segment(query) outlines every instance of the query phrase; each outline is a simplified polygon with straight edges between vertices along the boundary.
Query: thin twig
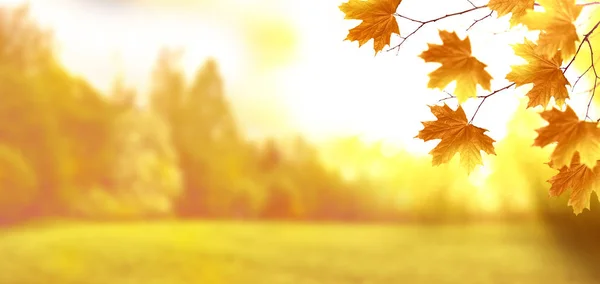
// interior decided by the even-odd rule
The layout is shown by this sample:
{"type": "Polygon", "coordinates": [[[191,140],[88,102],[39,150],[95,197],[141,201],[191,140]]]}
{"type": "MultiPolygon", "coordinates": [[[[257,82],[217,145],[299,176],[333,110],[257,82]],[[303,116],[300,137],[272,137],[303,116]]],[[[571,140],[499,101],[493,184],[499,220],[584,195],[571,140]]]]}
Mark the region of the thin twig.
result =
{"type": "Polygon", "coordinates": [[[577,49],[575,54],[567,65],[563,70],[563,74],[565,74],[568,69],[572,64],[575,60],[581,49],[583,45],[588,39],[591,34],[597,29],[600,24],[600,21],[598,21],[590,31],[584,35],[584,37],[580,43],[577,49]]]}
{"type": "Polygon", "coordinates": [[[587,3],[577,4],[577,6],[587,6],[596,5],[600,4],[600,1],[594,1],[596,2],[591,2],[587,3]]]}
{"type": "MultiPolygon", "coordinates": [[[[502,91],[510,88],[516,85],[514,84],[516,83],[512,83],[508,85],[494,91],[486,95],[480,95],[475,97],[475,98],[482,99],[475,112],[471,118],[469,122],[469,124],[471,124],[482,105],[486,100],[488,98],[502,91]]],[[[444,91],[448,96],[437,101],[440,102],[445,101],[449,99],[453,99],[457,97],[456,96],[444,90],[444,91]]]]}
{"type": "Polygon", "coordinates": [[[587,36],[584,40],[587,44],[590,50],[591,64],[591,68],[593,71],[595,76],[594,81],[594,86],[592,90],[592,94],[590,98],[587,106],[585,115],[584,119],[591,119],[589,116],[589,112],[591,104],[595,95],[599,77],[598,75],[598,71],[596,70],[595,61],[594,63],[595,58],[593,52],[593,48],[591,42],[590,42],[588,37],[587,36]]]}
{"type": "Polygon", "coordinates": [[[474,22],[465,30],[469,31],[472,28],[478,23],[486,19],[487,18],[491,17],[494,11],[490,11],[490,13],[483,17],[479,19],[474,20],[474,22]]]}
{"type": "Polygon", "coordinates": [[[591,121],[591,119],[589,116],[589,110],[592,102],[595,95],[596,89],[597,84],[598,86],[597,80],[598,82],[598,78],[597,75],[594,79],[594,85],[595,87],[593,89],[592,94],[588,102],[586,110],[585,117],[584,119],[588,119],[588,117],[591,121]]]}
{"type": "Polygon", "coordinates": [[[432,19],[424,21],[418,20],[401,15],[396,13],[395,16],[420,24],[418,27],[406,36],[401,38],[401,42],[395,46],[388,49],[388,52],[396,49],[400,50],[401,45],[407,40],[415,34],[422,28],[426,25],[432,23],[451,17],[461,15],[477,10],[484,8],[487,8],[487,4],[482,6],[476,6],[472,8],[462,11],[448,14],[432,19]]]}
{"type": "Polygon", "coordinates": [[[444,90],[443,92],[448,95],[448,96],[437,101],[439,102],[437,103],[445,101],[449,99],[453,99],[457,97],[448,92],[444,90]]]}
{"type": "Polygon", "coordinates": [[[484,102],[490,97],[502,91],[510,88],[516,85],[514,84],[516,83],[512,83],[508,85],[494,91],[487,95],[483,96],[480,97],[483,98],[479,105],[477,107],[474,113],[469,122],[469,124],[471,124],[484,102]]]}
{"type": "Polygon", "coordinates": [[[581,79],[581,78],[585,76],[587,72],[589,72],[590,69],[592,69],[592,65],[591,65],[579,76],[578,77],[572,86],[571,91],[572,92],[574,91],[576,86],[581,79]]]}
{"type": "MultiPolygon", "coordinates": [[[[576,4],[576,6],[584,6],[582,7],[588,6],[600,4],[600,1],[595,1],[597,2],[592,2],[586,3],[576,4]]],[[[534,6],[542,6],[542,5],[538,3],[534,3],[534,6]]]]}
{"type": "MultiPolygon", "coordinates": [[[[455,99],[456,97],[456,96],[452,94],[445,90],[443,92],[449,96],[444,98],[443,98],[437,101],[440,102],[445,101],[451,99],[455,99]]],[[[471,97],[474,98],[482,99],[488,96],[486,95],[478,95],[480,96],[471,97]]]]}
{"type": "Polygon", "coordinates": [[[578,95],[586,93],[588,93],[588,94],[593,91],[594,88],[600,86],[600,83],[596,84],[595,83],[594,87],[592,87],[584,91],[582,91],[575,93],[574,94],[578,95]]]}

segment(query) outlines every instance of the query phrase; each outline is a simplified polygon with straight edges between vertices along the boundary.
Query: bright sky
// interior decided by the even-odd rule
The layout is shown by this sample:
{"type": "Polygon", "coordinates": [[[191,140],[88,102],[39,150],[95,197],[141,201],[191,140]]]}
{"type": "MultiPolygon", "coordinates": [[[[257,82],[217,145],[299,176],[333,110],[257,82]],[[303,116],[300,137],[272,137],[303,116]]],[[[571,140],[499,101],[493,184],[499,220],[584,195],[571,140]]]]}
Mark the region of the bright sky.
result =
{"type": "MultiPolygon", "coordinates": [[[[151,70],[161,45],[176,45],[186,47],[185,67],[190,74],[208,56],[215,56],[221,64],[227,89],[243,127],[253,135],[286,135],[298,130],[316,140],[339,135],[362,135],[370,140],[384,139],[423,153],[428,152],[434,145],[413,138],[422,127],[420,121],[432,119],[428,106],[446,95],[440,91],[427,89],[427,74],[437,68],[437,64],[426,64],[418,56],[430,43],[439,43],[436,27],[457,31],[460,37],[466,36],[464,30],[476,19],[488,13],[485,9],[427,26],[405,43],[398,57],[395,52],[381,53],[375,57],[371,41],[359,49],[356,42],[343,41],[349,30],[359,22],[346,20],[338,7],[344,0],[187,0],[162,1],[158,0],[30,0],[34,14],[41,22],[54,30],[64,63],[72,70],[86,77],[101,90],[108,90],[116,72],[122,72],[129,84],[143,90],[147,89],[151,70]]],[[[489,19],[478,24],[471,32],[472,49],[475,56],[488,65],[488,72],[493,75],[492,89],[503,87],[508,83],[503,79],[512,64],[520,63],[508,43],[522,41],[524,34],[519,32],[504,33],[508,26],[507,19],[499,22],[489,19]]],[[[505,134],[505,126],[517,105],[517,93],[505,92],[488,100],[478,114],[475,124],[490,130],[490,136],[499,141],[505,134]]],[[[423,20],[470,8],[467,0],[403,0],[398,13],[423,20]]],[[[400,32],[405,36],[418,25],[401,20],[400,32]]],[[[471,116],[478,101],[465,104],[467,115],[471,116]]],[[[18,0],[0,0],[0,2],[22,2],[18,0]]],[[[397,43],[400,38],[393,38],[391,43],[397,43]]]]}

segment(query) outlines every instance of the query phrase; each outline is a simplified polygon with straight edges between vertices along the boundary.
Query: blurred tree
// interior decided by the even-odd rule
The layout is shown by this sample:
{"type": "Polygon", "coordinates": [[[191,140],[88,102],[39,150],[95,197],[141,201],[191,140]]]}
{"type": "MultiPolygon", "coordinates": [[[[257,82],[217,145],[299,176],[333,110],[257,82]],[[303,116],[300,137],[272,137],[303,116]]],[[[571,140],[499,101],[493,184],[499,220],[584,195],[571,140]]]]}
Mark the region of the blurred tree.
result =
{"type": "Polygon", "coordinates": [[[182,53],[164,50],[159,57],[154,74],[154,87],[151,97],[151,107],[169,122],[172,140],[176,148],[182,170],[185,189],[178,200],[176,208],[181,216],[221,216],[233,214],[232,203],[239,207],[252,207],[252,204],[241,204],[252,200],[251,196],[257,187],[250,174],[252,165],[252,152],[249,144],[241,138],[235,120],[223,91],[223,84],[216,61],[210,59],[199,69],[190,87],[186,89],[184,77],[178,62],[181,58],[182,53]],[[248,197],[239,197],[243,195],[251,195],[248,197]]]}
{"type": "Polygon", "coordinates": [[[265,142],[261,157],[260,158],[260,167],[261,171],[268,172],[278,167],[282,162],[282,155],[281,151],[277,145],[277,142],[272,138],[268,138],[265,142]]]}
{"type": "Polygon", "coordinates": [[[300,218],[302,214],[297,194],[299,193],[298,182],[297,176],[294,176],[294,172],[289,157],[284,151],[278,142],[273,138],[267,138],[262,145],[260,155],[257,160],[257,167],[260,169],[259,176],[265,191],[265,197],[262,201],[260,209],[260,217],[270,219],[281,219],[300,218]]]}
{"type": "Polygon", "coordinates": [[[150,108],[170,123],[172,127],[176,126],[176,121],[178,114],[182,109],[183,101],[182,101],[186,87],[186,82],[181,63],[183,52],[182,50],[175,50],[164,48],[160,50],[152,75],[152,90],[150,94],[150,108]]]}
{"type": "MultiPolygon", "coordinates": [[[[34,26],[28,17],[28,9],[25,5],[14,10],[7,8],[0,8],[0,89],[3,93],[0,97],[0,141],[6,146],[22,153],[25,160],[37,174],[39,185],[41,189],[38,195],[46,198],[48,205],[56,203],[56,190],[64,185],[66,163],[61,165],[60,157],[67,149],[61,144],[57,121],[54,111],[50,108],[52,99],[40,90],[36,84],[41,78],[43,73],[53,69],[52,51],[48,43],[48,35],[34,26]]],[[[28,214],[40,214],[33,212],[28,214]]]]}
{"type": "MultiPolygon", "coordinates": [[[[163,120],[154,113],[132,107],[128,112],[122,114],[118,121],[114,143],[118,154],[113,164],[113,168],[107,173],[110,177],[112,184],[109,197],[115,199],[115,203],[123,204],[136,209],[135,216],[139,217],[152,216],[163,216],[172,212],[172,201],[181,193],[181,174],[177,157],[170,139],[169,129],[163,120]]],[[[106,208],[98,207],[96,214],[102,212],[106,208]]],[[[110,215],[119,212],[103,212],[110,215]]]]}
{"type": "MultiPolygon", "coordinates": [[[[115,158],[119,155],[113,142],[116,138],[115,130],[125,109],[118,105],[112,104],[110,100],[91,88],[87,83],[79,79],[71,79],[67,78],[55,78],[69,83],[64,90],[63,96],[68,95],[72,98],[58,98],[55,104],[62,134],[67,139],[68,153],[64,158],[68,160],[69,156],[75,161],[69,178],[73,185],[78,191],[88,189],[97,186],[110,187],[110,179],[108,173],[112,171],[115,158]]],[[[78,202],[76,197],[73,202],[78,202]]]]}
{"type": "Polygon", "coordinates": [[[136,90],[133,88],[128,88],[125,84],[125,80],[122,74],[117,76],[114,82],[111,90],[109,96],[111,103],[125,110],[131,109],[135,107],[138,96],[136,90]]]}
{"type": "Polygon", "coordinates": [[[33,170],[19,150],[4,145],[0,145],[0,225],[11,223],[28,214],[25,210],[34,199],[37,193],[37,178],[33,170]]]}
{"type": "Polygon", "coordinates": [[[113,153],[109,147],[114,120],[118,112],[113,106],[83,80],[72,77],[57,61],[54,56],[50,34],[42,30],[29,18],[27,5],[15,9],[7,8],[0,8],[0,89],[3,94],[0,98],[0,142],[22,153],[24,158],[36,174],[39,188],[38,194],[28,210],[29,215],[68,214],[70,206],[77,202],[78,192],[104,181],[106,171],[111,167],[113,153]]]}

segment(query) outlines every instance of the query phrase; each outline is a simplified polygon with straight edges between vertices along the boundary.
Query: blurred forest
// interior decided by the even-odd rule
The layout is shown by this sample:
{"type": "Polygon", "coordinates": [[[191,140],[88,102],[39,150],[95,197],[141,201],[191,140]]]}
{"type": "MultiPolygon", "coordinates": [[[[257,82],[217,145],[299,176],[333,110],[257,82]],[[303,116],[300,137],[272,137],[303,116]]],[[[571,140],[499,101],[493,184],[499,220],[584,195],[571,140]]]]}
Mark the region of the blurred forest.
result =
{"type": "MultiPolygon", "coordinates": [[[[432,167],[430,158],[402,152],[387,155],[383,143],[366,143],[355,137],[340,138],[325,145],[313,145],[301,136],[291,139],[249,140],[239,127],[224,90],[218,62],[209,59],[200,67],[191,82],[186,81],[181,65],[181,51],[165,48],[157,57],[152,75],[152,91],[142,95],[124,84],[124,78],[116,78],[112,92],[103,95],[84,79],[71,75],[56,57],[51,32],[43,30],[29,16],[27,6],[16,8],[0,8],[0,224],[7,225],[40,218],[83,218],[91,220],[119,220],[168,218],[276,219],[323,221],[461,221],[491,218],[558,217],[571,218],[572,213],[565,200],[548,199],[546,179],[552,174],[548,166],[536,163],[549,153],[531,146],[535,127],[541,123],[534,112],[518,111],[509,126],[509,135],[497,144],[497,155],[491,163],[492,173],[481,185],[474,182],[454,163],[446,166],[432,167]],[[136,103],[140,95],[149,96],[149,104],[141,106],[136,103]],[[482,202],[480,193],[495,202],[482,202]]],[[[592,220],[596,211],[586,212],[577,218],[592,220]]]]}

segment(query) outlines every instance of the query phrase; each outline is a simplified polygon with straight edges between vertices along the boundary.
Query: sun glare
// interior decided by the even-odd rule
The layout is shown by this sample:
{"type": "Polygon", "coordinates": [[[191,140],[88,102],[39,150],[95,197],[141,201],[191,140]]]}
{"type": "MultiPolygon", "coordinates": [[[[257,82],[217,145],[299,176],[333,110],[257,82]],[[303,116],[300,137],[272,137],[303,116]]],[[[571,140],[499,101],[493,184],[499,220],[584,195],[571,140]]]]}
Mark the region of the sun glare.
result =
{"type": "MultiPolygon", "coordinates": [[[[257,81],[275,78],[274,88],[262,86],[262,95],[256,98],[271,106],[265,109],[284,109],[292,125],[313,139],[321,140],[341,135],[362,135],[372,139],[384,139],[393,140],[418,152],[428,152],[413,138],[421,127],[420,121],[431,119],[427,105],[436,104],[445,94],[439,90],[427,89],[427,73],[436,68],[435,64],[426,64],[418,56],[426,47],[426,43],[439,42],[435,24],[427,28],[404,45],[398,56],[395,52],[383,52],[374,57],[371,41],[358,49],[356,42],[344,41],[347,31],[357,23],[344,20],[337,0],[319,1],[285,1],[261,0],[259,10],[256,2],[244,0],[201,1],[183,10],[176,10],[178,2],[136,1],[132,5],[140,9],[127,9],[118,13],[89,14],[83,5],[66,5],[70,1],[62,0],[65,5],[50,5],[45,1],[32,1],[34,13],[40,20],[55,31],[64,63],[76,73],[86,76],[100,89],[108,90],[118,70],[125,75],[127,83],[142,90],[148,89],[149,74],[159,48],[166,45],[185,48],[184,67],[190,76],[206,57],[213,57],[218,60],[236,109],[244,109],[240,102],[250,102],[250,98],[235,98],[250,86],[259,87],[257,81]],[[214,14],[228,12],[230,20],[220,19],[214,14]],[[291,28],[276,29],[287,25],[291,28]]],[[[489,66],[487,70],[498,80],[493,81],[493,87],[502,87],[504,75],[509,71],[507,62],[519,62],[506,43],[523,41],[524,32],[503,32],[508,28],[507,21],[483,22],[472,32],[471,40],[474,54],[489,66]]],[[[505,134],[505,125],[511,113],[503,110],[516,106],[515,97],[509,94],[494,99],[495,108],[485,105],[477,120],[478,125],[490,130],[490,136],[499,141],[505,134]]],[[[440,28],[459,30],[473,21],[467,16],[460,19],[448,19],[440,28]]],[[[407,3],[403,11],[425,18],[432,16],[415,8],[407,3]]],[[[401,22],[403,35],[411,30],[411,23],[401,22]]],[[[465,110],[472,113],[477,102],[465,103],[465,110]]],[[[452,7],[455,3],[438,2],[452,7]]],[[[398,43],[399,38],[392,38],[392,44],[398,43]]],[[[14,4],[18,0],[3,0],[14,4]]]]}
{"type": "MultiPolygon", "coordinates": [[[[127,83],[145,92],[149,84],[149,74],[159,49],[164,45],[185,48],[184,66],[190,77],[206,57],[215,57],[219,62],[234,108],[239,111],[243,126],[251,133],[265,133],[259,129],[271,126],[284,132],[294,128],[313,140],[325,140],[333,137],[358,135],[370,141],[384,141],[383,156],[396,155],[402,148],[418,155],[426,155],[435,145],[413,138],[422,127],[421,121],[434,120],[427,105],[435,104],[446,95],[442,91],[427,89],[428,73],[436,68],[437,64],[426,64],[418,56],[429,43],[439,43],[437,28],[461,30],[472,23],[470,15],[447,20],[439,26],[432,25],[406,43],[399,52],[383,52],[374,57],[371,41],[359,49],[356,42],[343,41],[348,31],[357,23],[344,20],[337,0],[317,1],[286,1],[262,0],[259,4],[247,0],[201,1],[185,9],[177,9],[177,2],[140,1],[132,2],[137,9],[126,9],[119,13],[91,14],[79,5],[57,6],[44,1],[32,1],[33,12],[40,21],[53,29],[58,40],[63,61],[73,71],[86,77],[100,89],[108,90],[117,72],[123,72],[127,83]],[[217,13],[229,14],[229,20],[216,17],[217,13]],[[250,89],[256,96],[239,95],[250,89]],[[250,104],[261,106],[260,110],[250,104]]],[[[509,21],[484,21],[470,32],[473,54],[488,65],[487,69],[494,77],[492,88],[502,87],[507,81],[503,79],[512,64],[520,63],[508,44],[521,42],[527,34],[522,31],[506,32],[509,21]]],[[[514,93],[492,98],[477,115],[476,124],[489,130],[489,135],[498,142],[506,135],[506,124],[518,102],[514,93]]],[[[407,2],[403,11],[421,19],[429,18],[436,13],[418,10],[407,2]]],[[[483,166],[472,178],[473,185],[482,185],[489,174],[489,169],[483,166]]],[[[473,113],[479,101],[470,101],[463,106],[468,114],[473,113]]],[[[403,35],[411,31],[412,24],[401,22],[403,35]]],[[[437,1],[435,5],[460,5],[452,1],[437,1]]],[[[398,43],[400,38],[392,38],[392,44],[398,43]]],[[[19,0],[3,0],[14,4],[19,0]]]]}

